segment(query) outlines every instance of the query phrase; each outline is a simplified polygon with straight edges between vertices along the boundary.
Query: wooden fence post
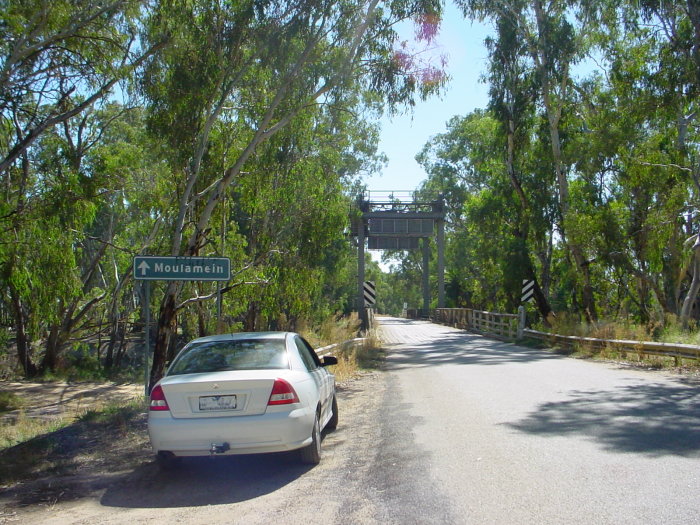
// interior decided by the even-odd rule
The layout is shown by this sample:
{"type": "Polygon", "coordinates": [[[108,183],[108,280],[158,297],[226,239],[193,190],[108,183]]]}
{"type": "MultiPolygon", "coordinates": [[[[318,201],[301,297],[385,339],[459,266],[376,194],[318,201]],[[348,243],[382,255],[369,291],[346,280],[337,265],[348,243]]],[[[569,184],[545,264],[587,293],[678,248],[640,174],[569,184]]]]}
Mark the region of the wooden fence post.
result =
{"type": "Polygon", "coordinates": [[[526,314],[525,307],[521,305],[518,308],[518,320],[517,339],[519,340],[523,338],[526,320],[526,314]]]}

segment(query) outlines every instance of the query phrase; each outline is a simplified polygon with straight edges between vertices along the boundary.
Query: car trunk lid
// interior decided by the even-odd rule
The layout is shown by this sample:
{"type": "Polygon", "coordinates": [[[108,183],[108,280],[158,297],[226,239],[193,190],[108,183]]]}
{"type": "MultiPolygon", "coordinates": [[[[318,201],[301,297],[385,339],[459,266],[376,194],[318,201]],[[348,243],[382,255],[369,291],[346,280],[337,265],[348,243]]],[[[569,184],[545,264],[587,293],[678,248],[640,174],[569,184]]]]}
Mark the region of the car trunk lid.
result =
{"type": "Polygon", "coordinates": [[[279,369],[268,371],[233,371],[210,373],[178,375],[163,378],[161,385],[173,418],[207,418],[257,415],[265,413],[275,379],[279,376],[279,369]]]}

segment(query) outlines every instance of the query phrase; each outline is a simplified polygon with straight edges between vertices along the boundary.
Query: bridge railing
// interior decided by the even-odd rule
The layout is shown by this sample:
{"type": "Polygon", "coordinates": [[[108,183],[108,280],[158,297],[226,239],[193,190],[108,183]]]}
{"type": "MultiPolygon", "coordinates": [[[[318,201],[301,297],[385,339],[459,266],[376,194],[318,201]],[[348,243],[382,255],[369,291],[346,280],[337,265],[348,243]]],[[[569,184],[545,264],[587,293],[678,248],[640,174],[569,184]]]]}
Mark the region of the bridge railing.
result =
{"type": "Polygon", "coordinates": [[[700,360],[700,346],[676,343],[669,343],[642,341],[603,339],[563,335],[537,331],[525,328],[525,316],[522,308],[519,314],[507,314],[481,311],[471,309],[444,308],[433,311],[432,318],[434,322],[514,341],[526,338],[538,340],[553,346],[561,347],[566,349],[587,348],[594,350],[609,349],[614,350],[624,355],[628,353],[636,354],[642,357],[649,355],[661,356],[674,358],[676,365],[680,366],[682,359],[700,360]]]}
{"type": "Polygon", "coordinates": [[[496,336],[510,340],[514,340],[518,337],[519,316],[516,314],[506,314],[472,309],[458,308],[441,308],[435,310],[432,317],[435,322],[452,326],[459,328],[496,336]]]}
{"type": "Polygon", "coordinates": [[[366,343],[366,338],[356,338],[351,340],[340,343],[333,344],[319,348],[315,350],[319,358],[336,353],[341,352],[346,352],[350,351],[355,348],[361,347],[366,343]]]}

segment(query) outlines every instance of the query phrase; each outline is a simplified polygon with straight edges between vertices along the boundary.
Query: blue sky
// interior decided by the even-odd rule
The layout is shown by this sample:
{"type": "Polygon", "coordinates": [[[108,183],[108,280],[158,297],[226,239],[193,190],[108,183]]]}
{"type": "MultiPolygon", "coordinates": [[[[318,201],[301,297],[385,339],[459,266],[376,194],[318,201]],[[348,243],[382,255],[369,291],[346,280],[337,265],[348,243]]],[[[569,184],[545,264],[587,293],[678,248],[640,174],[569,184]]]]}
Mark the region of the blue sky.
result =
{"type": "MultiPolygon", "coordinates": [[[[479,80],[486,70],[487,53],[483,42],[489,32],[488,26],[466,20],[449,1],[436,43],[439,48],[439,53],[448,56],[447,71],[451,79],[442,97],[434,97],[424,102],[418,102],[411,113],[381,120],[382,129],[379,150],[387,155],[389,162],[380,174],[366,179],[366,183],[370,192],[406,191],[416,189],[427,176],[414,159],[430,138],[445,131],[447,120],[456,115],[465,115],[478,108],[484,108],[488,101],[487,86],[479,80]]],[[[403,39],[413,40],[413,27],[407,24],[399,31],[403,39]]]]}

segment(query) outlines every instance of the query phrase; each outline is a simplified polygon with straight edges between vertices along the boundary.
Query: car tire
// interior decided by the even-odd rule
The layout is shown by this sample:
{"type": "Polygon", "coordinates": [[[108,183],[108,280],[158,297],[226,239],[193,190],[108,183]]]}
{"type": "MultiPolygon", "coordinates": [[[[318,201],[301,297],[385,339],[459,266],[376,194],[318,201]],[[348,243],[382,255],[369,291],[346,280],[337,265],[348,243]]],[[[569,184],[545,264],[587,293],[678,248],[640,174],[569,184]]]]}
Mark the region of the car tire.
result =
{"type": "Polygon", "coordinates": [[[326,429],[331,430],[335,430],[337,427],[339,419],[338,414],[338,406],[337,401],[335,393],[332,400],[332,415],[326,426],[326,429]]]}
{"type": "Polygon", "coordinates": [[[308,445],[300,450],[300,458],[302,463],[306,464],[315,465],[320,463],[321,455],[321,437],[319,417],[318,413],[316,413],[312,430],[312,442],[308,445]]]}

